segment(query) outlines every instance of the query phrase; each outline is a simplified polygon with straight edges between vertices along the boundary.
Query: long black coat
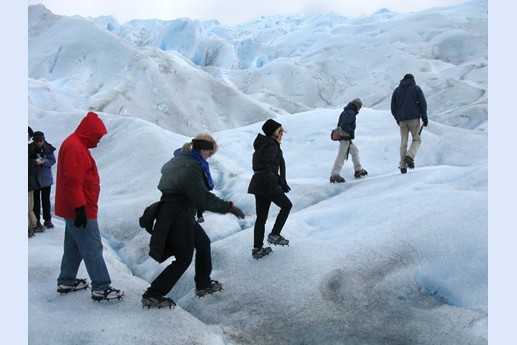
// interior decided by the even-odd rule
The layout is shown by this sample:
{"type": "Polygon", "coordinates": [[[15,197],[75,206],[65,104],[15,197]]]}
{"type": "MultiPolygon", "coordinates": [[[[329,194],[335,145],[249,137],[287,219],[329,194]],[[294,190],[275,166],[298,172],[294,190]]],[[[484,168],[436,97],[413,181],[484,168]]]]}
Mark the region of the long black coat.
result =
{"type": "Polygon", "coordinates": [[[252,158],[252,165],[254,173],[248,188],[248,193],[259,195],[270,195],[281,194],[288,191],[288,186],[286,180],[286,174],[285,163],[280,145],[274,138],[258,134],[253,144],[255,151],[252,158]]]}
{"type": "Polygon", "coordinates": [[[219,198],[214,194],[210,192],[204,172],[196,158],[188,155],[180,155],[173,158],[164,165],[161,170],[162,175],[157,188],[162,192],[159,209],[157,214],[156,223],[152,232],[150,243],[150,250],[149,254],[152,258],[161,263],[174,254],[173,249],[166,246],[167,240],[171,226],[175,221],[177,217],[185,217],[195,224],[195,217],[198,207],[205,210],[223,214],[229,212],[232,203],[219,198]]]}

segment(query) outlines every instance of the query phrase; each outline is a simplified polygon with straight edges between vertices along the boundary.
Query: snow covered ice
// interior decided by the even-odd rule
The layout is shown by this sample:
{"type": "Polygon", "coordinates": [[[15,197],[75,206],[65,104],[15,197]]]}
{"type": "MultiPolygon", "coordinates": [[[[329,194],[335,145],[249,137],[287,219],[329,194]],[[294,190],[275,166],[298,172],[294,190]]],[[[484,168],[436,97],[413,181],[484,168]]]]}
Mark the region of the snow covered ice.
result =
{"type": "MultiPolygon", "coordinates": [[[[99,113],[109,132],[92,152],[99,168],[101,187],[98,218],[104,245],[104,254],[115,288],[126,291],[123,302],[91,303],[89,290],[62,295],[56,292],[64,231],[64,220],[54,217],[55,228],[28,239],[28,340],[30,344],[296,344],[488,344],[488,100],[487,1],[472,0],[461,5],[401,15],[384,9],[370,16],[347,18],[331,13],[308,18],[292,15],[264,17],[232,27],[213,21],[202,22],[186,18],[168,21],[136,20],[121,25],[112,17],[90,18],[56,16],[41,5],[28,7],[28,80],[29,126],[42,132],[57,149],[90,109],[99,113]],[[224,291],[202,298],[194,297],[193,264],[169,295],[179,305],[174,309],[143,309],[139,299],[151,280],[170,262],[158,264],[148,256],[149,234],[137,224],[143,209],[161,196],[157,188],[161,167],[176,149],[203,130],[211,132],[221,147],[209,161],[217,195],[233,202],[244,211],[247,219],[237,220],[234,216],[206,213],[203,227],[212,239],[213,278],[223,283],[224,291]],[[287,131],[282,142],[293,209],[282,233],[290,242],[289,247],[273,247],[273,253],[257,261],[251,255],[255,206],[253,196],[246,193],[251,174],[252,143],[267,118],[275,118],[287,131]],[[389,110],[391,94],[405,73],[412,73],[427,97],[430,122],[422,134],[422,144],[415,160],[416,168],[403,175],[398,172],[399,130],[389,110]],[[342,171],[346,184],[330,184],[328,180],[338,147],[329,137],[345,104],[357,96],[363,100],[363,108],[357,118],[356,143],[369,176],[354,180],[351,161],[346,162],[342,171]]],[[[279,210],[272,206],[268,225],[279,210]]],[[[88,276],[83,264],[78,278],[88,276]]]]}

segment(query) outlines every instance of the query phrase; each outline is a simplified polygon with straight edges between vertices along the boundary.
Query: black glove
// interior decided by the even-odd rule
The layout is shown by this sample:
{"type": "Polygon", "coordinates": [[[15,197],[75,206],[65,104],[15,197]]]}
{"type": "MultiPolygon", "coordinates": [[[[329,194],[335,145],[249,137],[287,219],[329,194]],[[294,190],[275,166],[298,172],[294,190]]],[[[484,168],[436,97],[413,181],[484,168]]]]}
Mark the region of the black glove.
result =
{"type": "Polygon", "coordinates": [[[198,223],[200,223],[204,222],[203,211],[204,213],[204,211],[198,208],[197,213],[197,219],[198,223]]]}
{"type": "Polygon", "coordinates": [[[423,119],[423,123],[424,127],[427,127],[428,125],[428,119],[423,119]]]}
{"type": "Polygon", "coordinates": [[[87,216],[85,206],[81,206],[81,207],[75,209],[76,217],[74,224],[75,227],[80,228],[80,227],[85,228],[87,223],[87,216]]]}
{"type": "Polygon", "coordinates": [[[283,183],[281,186],[282,189],[284,193],[288,193],[291,189],[288,185],[287,183],[283,183]]]}
{"type": "Polygon", "coordinates": [[[243,214],[242,210],[237,207],[232,205],[229,210],[229,212],[236,216],[236,217],[240,219],[244,219],[245,217],[244,212],[243,214]]]}
{"type": "Polygon", "coordinates": [[[355,133],[353,130],[350,134],[350,139],[355,139],[355,133]]]}

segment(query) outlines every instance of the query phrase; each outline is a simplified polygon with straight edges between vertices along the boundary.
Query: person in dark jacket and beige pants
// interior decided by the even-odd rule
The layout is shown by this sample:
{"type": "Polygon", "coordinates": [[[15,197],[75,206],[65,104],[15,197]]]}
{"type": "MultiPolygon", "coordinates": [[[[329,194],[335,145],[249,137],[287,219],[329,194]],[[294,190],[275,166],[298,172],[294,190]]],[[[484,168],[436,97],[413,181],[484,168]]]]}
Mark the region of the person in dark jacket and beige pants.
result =
{"type": "Polygon", "coordinates": [[[333,183],[344,183],[345,179],[339,174],[349,154],[351,155],[354,169],[354,178],[360,178],[369,174],[366,170],[362,168],[360,160],[359,150],[355,144],[351,141],[355,138],[356,118],[362,107],[362,102],[359,98],[355,98],[345,106],[339,118],[336,130],[340,136],[338,153],[331,171],[330,182],[333,183]]]}
{"type": "Polygon", "coordinates": [[[414,169],[414,159],[421,143],[420,130],[420,117],[424,126],[428,126],[427,107],[426,100],[422,90],[416,83],[412,74],[406,74],[392,94],[391,105],[391,112],[400,129],[401,140],[400,149],[400,157],[399,168],[402,174],[407,173],[407,168],[414,169]],[[408,151],[408,145],[409,133],[411,133],[412,141],[408,151]]]}

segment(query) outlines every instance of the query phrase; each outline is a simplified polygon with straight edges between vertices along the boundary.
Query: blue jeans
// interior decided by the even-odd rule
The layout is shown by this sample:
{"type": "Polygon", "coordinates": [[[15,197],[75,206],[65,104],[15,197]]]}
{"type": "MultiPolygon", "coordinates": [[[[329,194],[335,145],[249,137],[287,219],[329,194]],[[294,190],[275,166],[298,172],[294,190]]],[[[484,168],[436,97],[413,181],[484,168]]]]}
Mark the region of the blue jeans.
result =
{"type": "Polygon", "coordinates": [[[111,282],[110,276],[103,257],[103,248],[98,225],[97,219],[88,219],[86,228],[75,228],[73,219],[65,219],[66,225],[65,230],[64,247],[64,251],[61,264],[61,271],[58,280],[58,284],[72,285],[76,281],[78,270],[83,259],[85,266],[91,281],[92,290],[101,290],[110,286],[111,282]]]}

